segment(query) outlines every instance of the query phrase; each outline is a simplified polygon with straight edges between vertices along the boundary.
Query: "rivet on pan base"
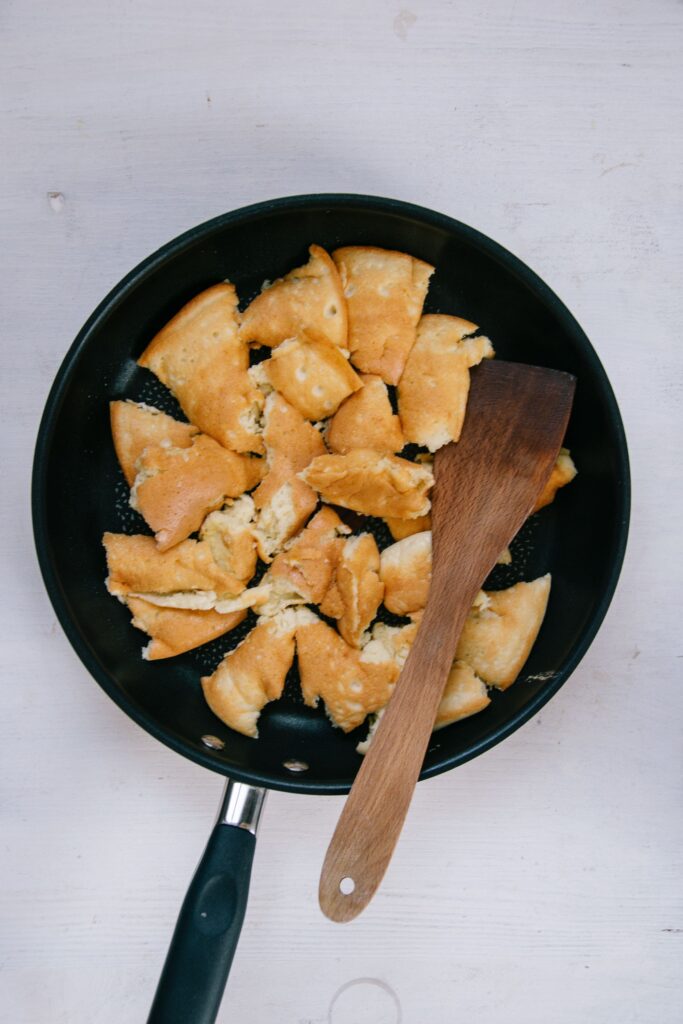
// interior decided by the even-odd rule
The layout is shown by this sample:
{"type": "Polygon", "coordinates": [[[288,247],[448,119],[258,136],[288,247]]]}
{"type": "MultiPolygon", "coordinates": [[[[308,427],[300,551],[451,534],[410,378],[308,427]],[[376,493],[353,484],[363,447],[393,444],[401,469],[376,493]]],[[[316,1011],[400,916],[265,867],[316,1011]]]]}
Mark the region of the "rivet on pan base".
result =
{"type": "Polygon", "coordinates": [[[220,750],[224,749],[225,745],[224,741],[214,735],[206,734],[200,738],[203,744],[210,749],[216,750],[220,750]]]}

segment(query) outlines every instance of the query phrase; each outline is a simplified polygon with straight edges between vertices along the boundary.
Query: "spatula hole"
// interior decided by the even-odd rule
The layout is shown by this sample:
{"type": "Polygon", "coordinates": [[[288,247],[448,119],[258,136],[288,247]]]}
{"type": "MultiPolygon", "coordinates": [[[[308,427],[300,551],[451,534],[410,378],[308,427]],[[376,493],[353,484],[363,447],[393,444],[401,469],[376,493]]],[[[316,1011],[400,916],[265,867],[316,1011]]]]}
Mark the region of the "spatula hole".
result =
{"type": "Polygon", "coordinates": [[[283,766],[289,771],[295,773],[300,773],[309,770],[309,764],[303,761],[295,759],[290,759],[283,762],[283,766]]]}
{"type": "Polygon", "coordinates": [[[355,888],[355,881],[349,876],[342,878],[339,884],[339,890],[341,894],[346,896],[350,895],[354,892],[355,888]]]}

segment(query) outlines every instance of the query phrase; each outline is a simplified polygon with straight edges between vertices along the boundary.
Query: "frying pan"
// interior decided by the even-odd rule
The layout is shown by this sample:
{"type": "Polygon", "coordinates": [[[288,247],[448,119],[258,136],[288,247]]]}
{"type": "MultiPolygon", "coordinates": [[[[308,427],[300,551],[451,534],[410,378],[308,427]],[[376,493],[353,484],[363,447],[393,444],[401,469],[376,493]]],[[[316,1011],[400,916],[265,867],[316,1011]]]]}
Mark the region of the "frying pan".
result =
{"type": "MultiPolygon", "coordinates": [[[[151,337],[185,302],[206,287],[225,278],[234,282],[244,306],[264,283],[305,262],[311,241],[331,250],[340,245],[367,244],[406,251],[436,266],[425,311],[454,313],[476,323],[493,340],[499,357],[569,371],[579,383],[566,442],[580,470],[577,479],[548,507],[530,519],[513,544],[513,565],[496,569],[487,585],[502,587],[552,571],[553,585],[545,621],[520,680],[481,713],[444,729],[428,749],[421,778],[428,778],[472,759],[506,737],[538,711],[570,676],[594,637],[614,592],[625,550],[629,512],[629,473],[626,443],[617,404],[599,359],[581,328],[553,292],[519,260],[483,234],[440,214],[398,201],[365,196],[334,194],[282,198],[222,215],[172,240],[125,277],[95,310],[68,351],[48,397],[37,440],[33,476],[33,514],[36,545],[45,584],[61,625],[86,668],[121,709],[152,735],[185,757],[229,778],[219,817],[183,905],[149,1019],[154,1024],[207,1024],[215,1019],[243,919],[257,825],[266,789],[319,794],[348,792],[361,760],[355,749],[363,730],[346,735],[332,728],[323,711],[303,706],[294,669],[282,699],[264,708],[256,741],[233,732],[211,714],[198,683],[253,626],[250,618],[228,636],[172,660],[145,662],[139,654],[146,638],[131,626],[129,612],[105,592],[106,565],[101,540],[103,531],[150,532],[132,509],[110,438],[108,402],[123,397],[146,401],[183,418],[171,395],[135,361],[151,337]]],[[[372,525],[381,546],[390,540],[380,521],[372,525]]]]}

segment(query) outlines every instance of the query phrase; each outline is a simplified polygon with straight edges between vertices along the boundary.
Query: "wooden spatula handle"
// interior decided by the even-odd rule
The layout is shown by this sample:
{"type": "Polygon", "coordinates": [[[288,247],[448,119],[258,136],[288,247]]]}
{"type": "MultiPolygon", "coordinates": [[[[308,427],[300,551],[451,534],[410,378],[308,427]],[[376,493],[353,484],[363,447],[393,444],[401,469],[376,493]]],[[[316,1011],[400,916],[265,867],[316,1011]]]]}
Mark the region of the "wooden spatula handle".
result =
{"type": "MultiPolygon", "coordinates": [[[[320,905],[327,916],[338,922],[350,921],[368,904],[381,882],[400,834],[424,760],[442,692],[444,679],[452,661],[452,647],[445,645],[428,651],[433,634],[426,614],[402,674],[402,685],[397,689],[384,714],[382,723],[365,757],[332,838],[322,870],[319,889],[320,905]],[[398,730],[391,727],[393,717],[402,720],[398,730]],[[413,679],[414,673],[419,673],[422,678],[413,679]]],[[[456,640],[462,628],[471,599],[453,625],[456,640]]]]}

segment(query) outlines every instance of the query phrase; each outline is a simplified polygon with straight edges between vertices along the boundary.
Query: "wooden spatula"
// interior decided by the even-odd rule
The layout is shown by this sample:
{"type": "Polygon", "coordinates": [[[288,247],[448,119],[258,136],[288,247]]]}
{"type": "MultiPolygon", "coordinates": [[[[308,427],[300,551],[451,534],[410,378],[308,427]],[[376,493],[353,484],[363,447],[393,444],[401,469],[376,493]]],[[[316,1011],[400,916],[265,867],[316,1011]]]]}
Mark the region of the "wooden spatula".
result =
{"type": "Polygon", "coordinates": [[[528,517],[552,470],[568,423],[576,379],[566,373],[495,360],[485,362],[473,371],[466,416],[460,440],[437,451],[434,462],[435,480],[432,497],[432,577],[427,603],[417,637],[342,812],[324,861],[319,888],[320,907],[330,919],[341,922],[351,920],[365,908],[382,880],[402,828],[422,765],[437,711],[463,625],[477,593],[501,553],[528,517]]]}

